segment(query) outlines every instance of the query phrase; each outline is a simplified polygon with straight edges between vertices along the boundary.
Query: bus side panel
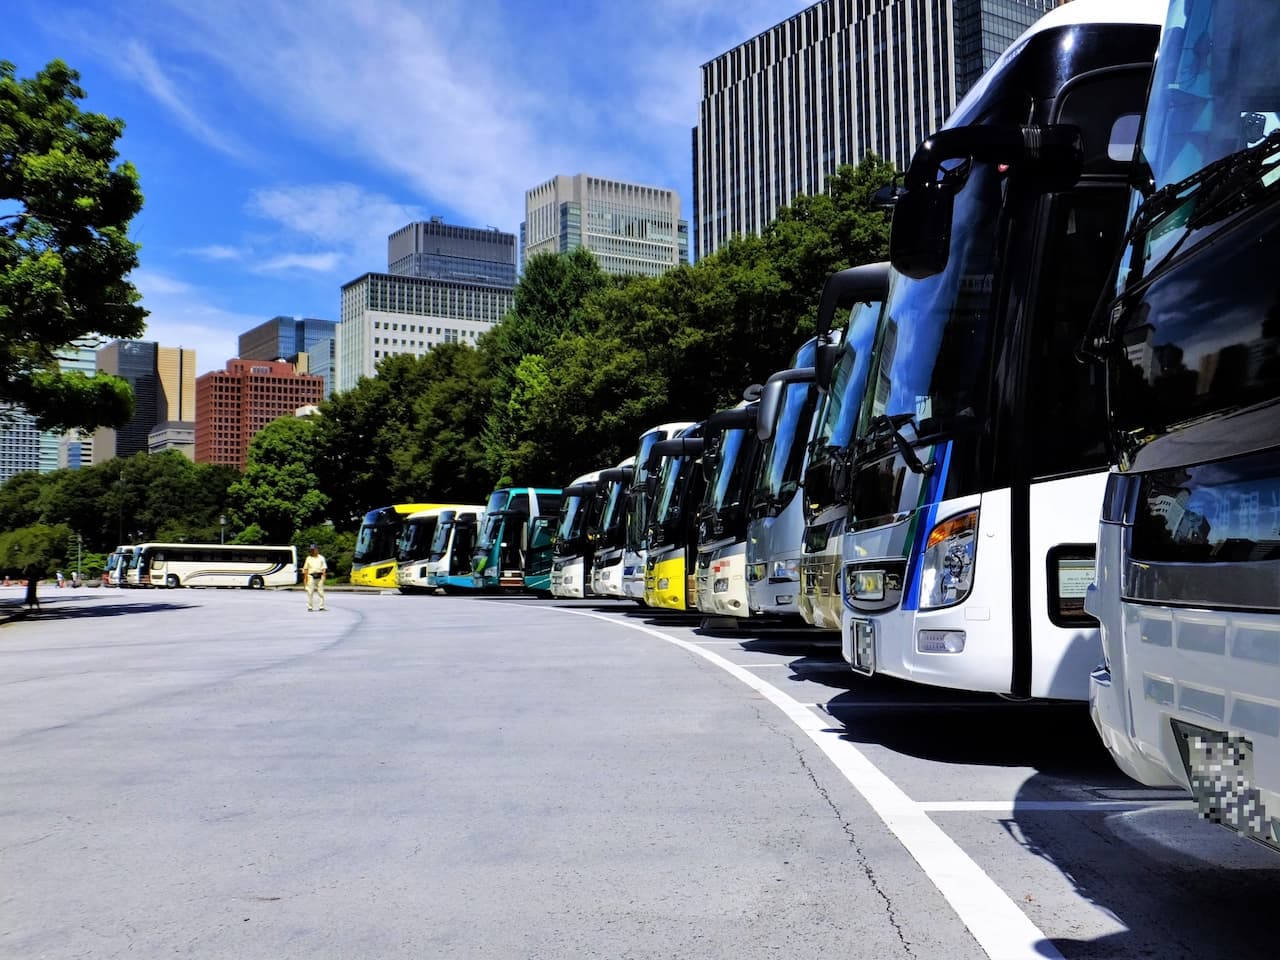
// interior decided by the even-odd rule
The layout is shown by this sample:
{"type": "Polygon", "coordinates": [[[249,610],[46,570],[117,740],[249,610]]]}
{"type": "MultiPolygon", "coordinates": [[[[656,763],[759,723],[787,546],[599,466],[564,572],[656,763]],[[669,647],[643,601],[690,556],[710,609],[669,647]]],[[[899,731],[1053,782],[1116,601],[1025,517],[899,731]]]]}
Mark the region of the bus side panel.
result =
{"type": "Polygon", "coordinates": [[[1032,640],[1031,697],[1080,700],[1089,698],[1089,674],[1102,658],[1101,638],[1095,625],[1062,626],[1051,621],[1050,609],[1059,594],[1075,603],[1083,603],[1085,586],[1092,580],[1093,562],[1073,556],[1070,545],[1096,545],[1098,519],[1106,484],[1106,473],[1097,473],[1032,484],[1030,491],[1030,569],[1032,640]],[[1050,563],[1058,574],[1059,583],[1050,597],[1050,563]]]}

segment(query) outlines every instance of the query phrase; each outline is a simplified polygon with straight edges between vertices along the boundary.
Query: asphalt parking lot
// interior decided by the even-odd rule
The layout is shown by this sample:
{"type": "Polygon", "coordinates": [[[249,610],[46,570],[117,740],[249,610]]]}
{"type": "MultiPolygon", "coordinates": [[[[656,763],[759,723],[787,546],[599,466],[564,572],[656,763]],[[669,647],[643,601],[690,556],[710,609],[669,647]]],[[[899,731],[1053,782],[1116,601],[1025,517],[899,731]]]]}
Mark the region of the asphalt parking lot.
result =
{"type": "Polygon", "coordinates": [[[1012,703],[850,674],[834,638],[795,632],[723,634],[626,604],[331,592],[328,616],[307,615],[301,594],[284,592],[46,590],[41,611],[1,626],[0,881],[6,891],[0,956],[211,956],[832,957],[1271,957],[1276,952],[1266,907],[1280,877],[1276,856],[1196,818],[1184,796],[1138,786],[1114,769],[1080,704],[1012,703]]]}

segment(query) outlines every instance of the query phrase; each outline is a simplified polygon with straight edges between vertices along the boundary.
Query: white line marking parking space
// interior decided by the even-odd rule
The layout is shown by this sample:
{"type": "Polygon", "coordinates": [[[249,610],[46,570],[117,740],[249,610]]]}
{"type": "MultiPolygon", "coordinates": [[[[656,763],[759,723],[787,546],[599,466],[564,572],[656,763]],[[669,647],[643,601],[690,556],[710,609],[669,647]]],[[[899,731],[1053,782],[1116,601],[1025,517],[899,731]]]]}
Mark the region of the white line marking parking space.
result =
{"type": "Polygon", "coordinates": [[[716,665],[774,704],[822,751],[900,841],[952,908],[991,960],[1062,960],[1062,955],[1008,895],[929,816],[927,806],[913,801],[857,748],[828,727],[819,714],[744,668],[697,644],[646,626],[602,614],[564,608],[549,608],[560,612],[604,621],[666,641],[716,665]]]}

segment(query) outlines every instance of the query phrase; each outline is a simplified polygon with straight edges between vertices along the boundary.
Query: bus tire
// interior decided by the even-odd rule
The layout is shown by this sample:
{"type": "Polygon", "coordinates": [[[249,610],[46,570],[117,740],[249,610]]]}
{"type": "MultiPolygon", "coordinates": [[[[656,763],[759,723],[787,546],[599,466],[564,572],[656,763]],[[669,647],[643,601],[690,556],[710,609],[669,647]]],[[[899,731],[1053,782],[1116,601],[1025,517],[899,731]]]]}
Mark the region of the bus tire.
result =
{"type": "Polygon", "coordinates": [[[166,588],[179,588],[181,585],[178,576],[174,574],[168,574],[165,579],[165,584],[166,588]]]}
{"type": "Polygon", "coordinates": [[[260,575],[255,575],[250,578],[248,585],[250,589],[257,590],[264,589],[265,584],[263,579],[260,575]]]}

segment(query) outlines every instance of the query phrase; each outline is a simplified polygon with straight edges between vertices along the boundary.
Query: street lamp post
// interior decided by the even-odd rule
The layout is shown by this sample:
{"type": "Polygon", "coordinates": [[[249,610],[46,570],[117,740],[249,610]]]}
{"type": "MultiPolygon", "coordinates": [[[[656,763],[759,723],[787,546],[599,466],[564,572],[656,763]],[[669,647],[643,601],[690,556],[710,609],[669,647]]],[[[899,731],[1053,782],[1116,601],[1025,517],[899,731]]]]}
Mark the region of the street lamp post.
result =
{"type": "Polygon", "coordinates": [[[219,516],[220,528],[220,543],[225,544],[225,529],[227,522],[227,518],[225,514],[219,516]]]}

